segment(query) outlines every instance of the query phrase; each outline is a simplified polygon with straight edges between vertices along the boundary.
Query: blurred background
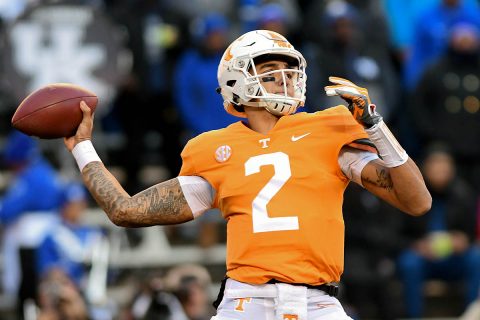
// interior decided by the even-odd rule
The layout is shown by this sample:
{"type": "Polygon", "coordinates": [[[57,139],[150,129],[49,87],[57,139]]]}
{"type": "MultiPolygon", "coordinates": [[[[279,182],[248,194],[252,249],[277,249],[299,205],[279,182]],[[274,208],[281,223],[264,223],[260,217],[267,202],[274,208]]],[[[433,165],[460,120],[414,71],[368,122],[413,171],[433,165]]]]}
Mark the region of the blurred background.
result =
{"type": "Polygon", "coordinates": [[[419,164],[433,197],[432,211],[424,217],[412,219],[380,201],[358,186],[350,185],[345,196],[344,212],[346,228],[345,273],[342,280],[340,300],[353,319],[451,318],[478,319],[480,271],[479,224],[480,205],[480,0],[94,0],[59,1],[49,0],[0,0],[0,273],[3,281],[0,293],[0,319],[138,319],[205,320],[215,313],[212,306],[225,273],[225,223],[215,209],[186,225],[137,229],[119,228],[110,223],[81,185],[77,166],[61,140],[35,140],[13,131],[9,123],[18,104],[31,92],[51,82],[71,82],[97,93],[100,98],[95,120],[94,144],[102,160],[130,194],[177,175],[181,165],[180,152],[188,139],[207,130],[218,129],[237,120],[223,111],[221,96],[216,93],[216,68],[227,45],[241,34],[254,29],[269,29],[285,35],[307,60],[307,101],[303,111],[316,112],[343,102],[323,95],[330,75],[341,76],[369,89],[371,99],[411,158],[419,164]]]}

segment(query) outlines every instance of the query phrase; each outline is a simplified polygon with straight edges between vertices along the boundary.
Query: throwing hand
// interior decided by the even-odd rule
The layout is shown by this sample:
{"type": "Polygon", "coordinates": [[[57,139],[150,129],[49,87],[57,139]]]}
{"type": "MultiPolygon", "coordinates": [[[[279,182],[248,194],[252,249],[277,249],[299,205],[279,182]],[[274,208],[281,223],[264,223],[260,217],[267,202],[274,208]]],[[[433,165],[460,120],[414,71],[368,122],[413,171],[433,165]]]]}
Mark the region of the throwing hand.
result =
{"type": "Polygon", "coordinates": [[[348,80],[337,77],[329,77],[329,81],[335,84],[334,85],[326,86],[325,91],[328,96],[339,96],[348,103],[348,108],[357,121],[366,128],[369,128],[378,123],[383,119],[376,111],[376,107],[370,100],[367,89],[360,87],[348,80]]]}

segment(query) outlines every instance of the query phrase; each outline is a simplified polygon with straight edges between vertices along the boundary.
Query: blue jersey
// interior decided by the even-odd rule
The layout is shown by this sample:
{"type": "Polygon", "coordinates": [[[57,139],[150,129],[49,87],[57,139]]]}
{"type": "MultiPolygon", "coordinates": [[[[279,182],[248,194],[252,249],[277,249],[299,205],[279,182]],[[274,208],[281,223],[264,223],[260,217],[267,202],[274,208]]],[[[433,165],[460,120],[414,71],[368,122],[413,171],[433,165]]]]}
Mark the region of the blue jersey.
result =
{"type": "Polygon", "coordinates": [[[76,225],[69,225],[64,223],[59,225],[51,230],[37,250],[37,266],[40,275],[44,274],[54,268],[58,268],[62,270],[80,287],[86,275],[87,266],[91,261],[92,252],[93,248],[103,236],[100,230],[92,227],[76,225]]]}
{"type": "Polygon", "coordinates": [[[62,201],[62,185],[58,178],[54,169],[44,160],[39,158],[27,166],[16,178],[12,185],[9,187],[4,196],[0,201],[0,222],[4,225],[8,225],[16,221],[23,213],[27,212],[31,213],[36,212],[48,212],[57,213],[62,201]]]}

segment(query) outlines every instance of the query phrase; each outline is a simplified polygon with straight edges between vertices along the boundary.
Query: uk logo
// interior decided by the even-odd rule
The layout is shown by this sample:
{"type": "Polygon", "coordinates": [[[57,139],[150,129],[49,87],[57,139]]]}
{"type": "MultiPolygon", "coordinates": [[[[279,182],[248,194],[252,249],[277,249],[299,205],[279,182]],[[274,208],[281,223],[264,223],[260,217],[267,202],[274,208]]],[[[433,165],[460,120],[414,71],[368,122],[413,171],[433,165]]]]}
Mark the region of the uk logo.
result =
{"type": "Polygon", "coordinates": [[[120,26],[112,23],[105,14],[86,5],[68,5],[57,2],[46,5],[34,6],[18,19],[6,30],[7,35],[1,38],[5,40],[5,47],[2,47],[2,56],[5,60],[5,69],[2,75],[9,83],[16,84],[12,88],[12,95],[22,99],[27,94],[49,83],[62,82],[72,83],[86,87],[95,92],[101,99],[104,108],[97,108],[101,112],[106,112],[110,100],[114,97],[117,85],[131,69],[130,52],[126,45],[126,40],[122,35],[123,31],[120,26]]]}

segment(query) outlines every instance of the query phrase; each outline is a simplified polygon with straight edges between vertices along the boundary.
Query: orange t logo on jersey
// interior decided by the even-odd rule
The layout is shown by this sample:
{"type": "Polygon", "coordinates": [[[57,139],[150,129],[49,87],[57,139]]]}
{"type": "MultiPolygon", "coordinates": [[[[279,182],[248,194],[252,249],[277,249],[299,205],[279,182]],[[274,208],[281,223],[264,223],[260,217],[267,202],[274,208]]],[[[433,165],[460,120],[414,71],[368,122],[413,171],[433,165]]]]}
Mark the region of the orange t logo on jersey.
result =
{"type": "Polygon", "coordinates": [[[251,298],[250,297],[248,298],[240,298],[235,300],[237,300],[237,304],[235,308],[235,311],[242,312],[244,312],[244,304],[245,302],[249,303],[251,302],[251,298]]]}
{"type": "Polygon", "coordinates": [[[298,320],[298,315],[290,314],[284,314],[283,316],[283,320],[298,320]]]}

